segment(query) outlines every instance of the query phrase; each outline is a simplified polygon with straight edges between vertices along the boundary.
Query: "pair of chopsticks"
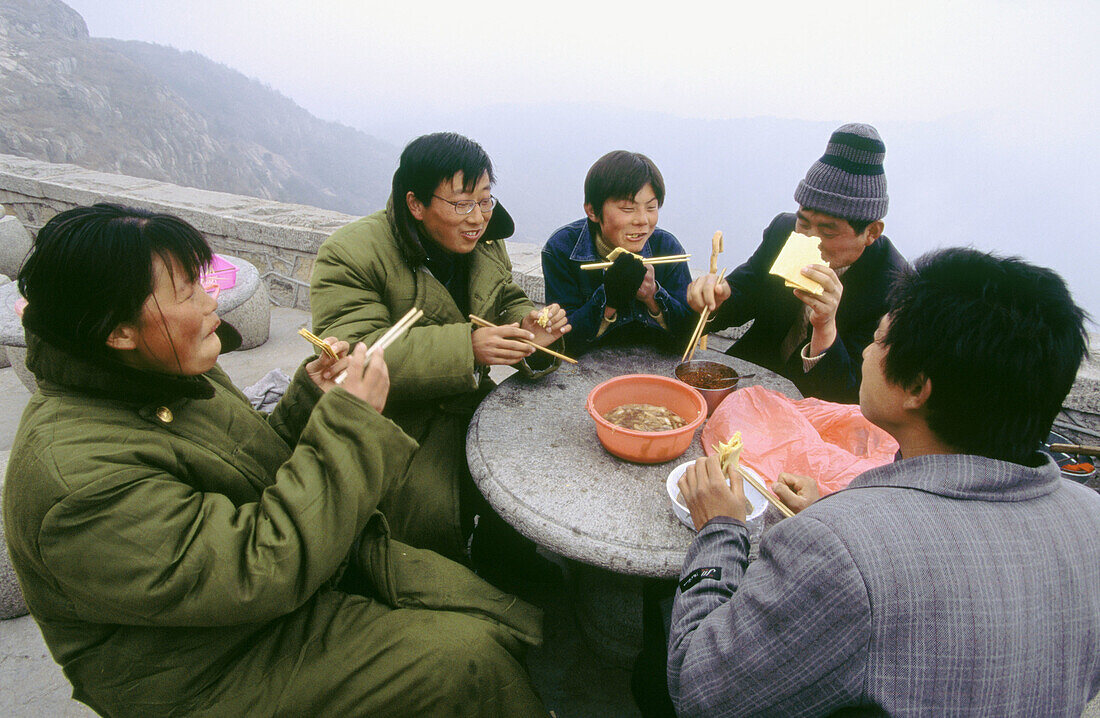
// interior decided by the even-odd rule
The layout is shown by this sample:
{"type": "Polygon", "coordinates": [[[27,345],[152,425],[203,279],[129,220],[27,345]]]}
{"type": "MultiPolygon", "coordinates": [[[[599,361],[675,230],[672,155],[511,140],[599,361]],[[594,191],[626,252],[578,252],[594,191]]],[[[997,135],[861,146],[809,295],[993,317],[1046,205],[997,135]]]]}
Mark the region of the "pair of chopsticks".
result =
{"type": "Polygon", "coordinates": [[[739,465],[738,464],[737,470],[741,477],[760,493],[786,517],[792,517],[796,514],[778,499],[778,497],[739,465]]]}
{"type": "Polygon", "coordinates": [[[332,360],[337,360],[338,357],[331,345],[304,327],[298,329],[298,333],[321,351],[332,360]]]}
{"type": "MultiPolygon", "coordinates": [[[[413,307],[392,327],[387,331],[367,349],[367,357],[375,350],[384,350],[404,333],[408,329],[414,325],[423,315],[423,311],[417,308],[413,307]]],[[[347,374],[346,368],[333,380],[337,384],[342,384],[346,378],[347,374]]]]}
{"type": "MultiPolygon", "coordinates": [[[[657,257],[647,257],[641,258],[642,263],[646,265],[654,265],[683,262],[685,262],[692,256],[689,254],[679,254],[657,257]]],[[[580,269],[585,270],[605,269],[610,267],[615,263],[612,261],[605,261],[603,262],[588,263],[580,265],[580,269]]]]}
{"type": "MultiPolygon", "coordinates": [[[[524,339],[518,340],[533,347],[537,350],[541,351],[573,364],[578,364],[577,360],[542,346],[532,341],[524,339]]],[[[472,322],[480,327],[493,328],[497,326],[472,314],[468,316],[472,322]]]]}
{"type": "Polygon", "coordinates": [[[1100,456],[1100,446],[1090,445],[1062,444],[1051,444],[1049,448],[1053,451],[1065,453],[1092,456],[1100,456]]]}
{"type": "MultiPolygon", "coordinates": [[[[681,362],[690,361],[694,354],[696,348],[700,343],[706,322],[709,316],[709,310],[705,309],[700,313],[700,318],[691,336],[691,338],[682,356],[681,362]]],[[[717,276],[724,276],[726,270],[723,268],[721,272],[717,276]]]]}

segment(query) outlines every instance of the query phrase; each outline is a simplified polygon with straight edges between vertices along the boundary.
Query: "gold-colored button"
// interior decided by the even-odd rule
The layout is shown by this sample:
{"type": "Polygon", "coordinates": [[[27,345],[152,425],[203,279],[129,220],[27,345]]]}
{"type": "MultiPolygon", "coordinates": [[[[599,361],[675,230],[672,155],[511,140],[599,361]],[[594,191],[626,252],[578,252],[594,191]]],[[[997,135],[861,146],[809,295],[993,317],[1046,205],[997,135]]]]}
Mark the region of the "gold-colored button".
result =
{"type": "Polygon", "coordinates": [[[170,423],[173,419],[173,414],[169,408],[161,406],[156,411],[156,415],[158,419],[164,423],[170,423]]]}

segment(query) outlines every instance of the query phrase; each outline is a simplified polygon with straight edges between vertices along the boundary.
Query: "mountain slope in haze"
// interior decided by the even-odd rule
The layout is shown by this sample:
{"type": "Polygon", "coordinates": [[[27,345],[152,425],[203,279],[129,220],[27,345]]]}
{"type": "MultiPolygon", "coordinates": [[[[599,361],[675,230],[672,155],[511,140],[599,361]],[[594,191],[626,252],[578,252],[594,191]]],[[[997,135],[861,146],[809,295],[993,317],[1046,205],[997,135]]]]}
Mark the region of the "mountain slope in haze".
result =
{"type": "Polygon", "coordinates": [[[58,0],[3,0],[0,11],[0,152],[196,187],[311,205],[359,215],[383,205],[398,151],[391,146],[338,123],[319,120],[277,92],[203,56],[145,43],[91,38],[81,16],[58,0]]]}

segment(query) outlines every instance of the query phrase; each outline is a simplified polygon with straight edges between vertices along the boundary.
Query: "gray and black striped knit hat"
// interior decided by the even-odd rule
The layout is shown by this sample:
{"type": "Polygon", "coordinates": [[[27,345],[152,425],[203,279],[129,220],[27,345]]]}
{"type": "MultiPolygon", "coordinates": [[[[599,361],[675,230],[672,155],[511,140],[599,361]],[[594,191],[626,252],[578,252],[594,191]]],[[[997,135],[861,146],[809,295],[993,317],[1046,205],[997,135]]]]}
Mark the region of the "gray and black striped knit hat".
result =
{"type": "Polygon", "coordinates": [[[877,130],[872,125],[853,123],[838,128],[831,136],[824,155],[813,164],[797,188],[794,197],[800,206],[841,218],[859,221],[876,221],[886,216],[889,201],[883,165],[885,146],[877,130]]]}

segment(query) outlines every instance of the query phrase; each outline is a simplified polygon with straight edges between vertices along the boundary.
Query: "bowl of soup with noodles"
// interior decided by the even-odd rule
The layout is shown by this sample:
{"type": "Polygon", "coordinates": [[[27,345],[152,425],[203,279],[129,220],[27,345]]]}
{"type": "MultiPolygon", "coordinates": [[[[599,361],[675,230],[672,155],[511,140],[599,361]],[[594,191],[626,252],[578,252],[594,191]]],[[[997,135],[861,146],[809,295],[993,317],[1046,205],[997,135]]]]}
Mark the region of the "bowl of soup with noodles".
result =
{"type": "Polygon", "coordinates": [[[587,397],[587,409],[596,424],[597,437],[606,450],[620,458],[639,463],[662,463],[681,456],[690,445],[696,431],[707,418],[707,405],[702,395],[692,387],[674,379],[655,375],[634,374],[615,377],[594,387],[587,397]]]}

